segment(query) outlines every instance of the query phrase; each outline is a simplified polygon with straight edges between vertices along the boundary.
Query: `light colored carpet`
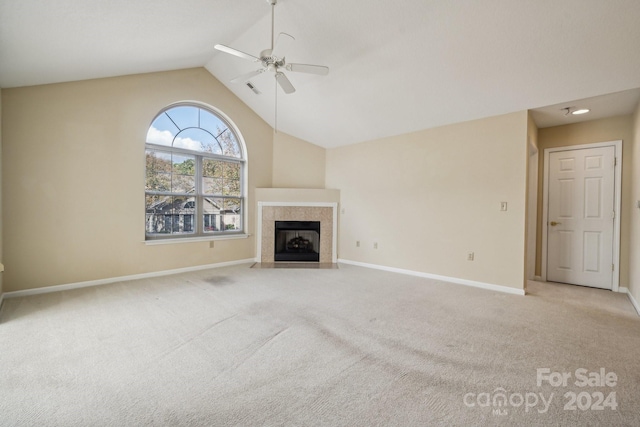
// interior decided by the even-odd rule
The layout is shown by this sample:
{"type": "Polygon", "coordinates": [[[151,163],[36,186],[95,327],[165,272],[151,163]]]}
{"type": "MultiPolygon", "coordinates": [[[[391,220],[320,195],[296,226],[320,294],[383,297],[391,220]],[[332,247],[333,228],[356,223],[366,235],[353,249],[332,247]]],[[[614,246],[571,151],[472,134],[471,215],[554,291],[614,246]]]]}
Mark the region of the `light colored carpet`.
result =
{"type": "Polygon", "coordinates": [[[578,425],[640,425],[640,320],[624,294],[566,285],[531,283],[528,297],[516,296],[346,265],[336,269],[252,269],[245,265],[6,300],[0,318],[0,425],[98,426],[103,425],[267,426],[578,425]],[[600,367],[618,376],[615,386],[576,386],[575,370],[600,371],[600,367]],[[572,375],[567,386],[536,385],[538,367],[572,375]],[[615,391],[617,408],[596,409],[599,391],[605,397],[615,391]],[[582,394],[575,410],[565,409],[566,393],[582,394]],[[508,400],[506,405],[492,404],[503,388],[508,400]],[[547,412],[541,400],[534,406],[533,394],[551,400],[547,412]]]}

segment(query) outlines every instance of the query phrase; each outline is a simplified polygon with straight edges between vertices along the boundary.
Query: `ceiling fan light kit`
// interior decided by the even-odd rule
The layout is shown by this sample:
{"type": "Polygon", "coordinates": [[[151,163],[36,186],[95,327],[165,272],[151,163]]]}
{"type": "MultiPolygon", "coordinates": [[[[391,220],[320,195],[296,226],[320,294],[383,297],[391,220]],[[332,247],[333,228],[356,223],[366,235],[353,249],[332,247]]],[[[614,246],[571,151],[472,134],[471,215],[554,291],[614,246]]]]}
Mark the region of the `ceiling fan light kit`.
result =
{"type": "MultiPolygon", "coordinates": [[[[253,83],[249,82],[250,79],[259,75],[265,72],[273,73],[277,85],[282,89],[285,94],[291,94],[295,92],[295,88],[287,76],[283,71],[298,73],[302,73],[326,76],[329,72],[329,67],[318,65],[291,63],[287,63],[285,57],[286,53],[292,45],[295,40],[293,36],[283,32],[279,33],[277,41],[275,39],[274,24],[275,20],[275,7],[278,0],[265,0],[272,6],[271,23],[271,47],[262,51],[259,57],[246,53],[225,45],[217,44],[214,46],[216,50],[241,58],[248,61],[261,64],[261,68],[236,77],[231,80],[232,83],[245,83],[254,93],[259,94],[260,92],[253,83]]],[[[276,100],[276,110],[277,108],[277,98],[276,100]]]]}

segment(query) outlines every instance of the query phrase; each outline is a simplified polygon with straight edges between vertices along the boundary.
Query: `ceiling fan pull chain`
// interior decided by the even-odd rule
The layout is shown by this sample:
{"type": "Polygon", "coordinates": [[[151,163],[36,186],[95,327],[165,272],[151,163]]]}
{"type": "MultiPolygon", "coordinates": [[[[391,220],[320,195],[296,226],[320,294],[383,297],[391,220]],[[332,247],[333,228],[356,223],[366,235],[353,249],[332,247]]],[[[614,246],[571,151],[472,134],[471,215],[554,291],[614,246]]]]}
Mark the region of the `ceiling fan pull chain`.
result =
{"type": "Polygon", "coordinates": [[[274,116],[274,130],[275,134],[277,134],[278,112],[278,84],[277,79],[273,79],[275,80],[275,95],[274,116]]]}

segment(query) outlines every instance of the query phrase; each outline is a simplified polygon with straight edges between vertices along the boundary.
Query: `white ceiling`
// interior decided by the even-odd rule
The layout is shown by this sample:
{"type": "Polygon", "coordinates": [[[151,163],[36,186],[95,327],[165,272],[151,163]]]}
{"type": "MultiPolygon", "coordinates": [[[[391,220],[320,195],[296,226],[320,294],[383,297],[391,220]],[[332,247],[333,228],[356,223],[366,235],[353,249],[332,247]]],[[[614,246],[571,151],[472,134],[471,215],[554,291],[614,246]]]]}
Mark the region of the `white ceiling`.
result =
{"type": "MultiPolygon", "coordinates": [[[[541,127],[567,123],[561,108],[585,99],[597,100],[590,115],[575,120],[631,113],[639,98],[640,83],[640,0],[538,0],[534,1],[492,0],[404,0],[397,3],[366,0],[279,0],[276,10],[276,32],[286,32],[297,38],[286,59],[291,62],[327,65],[332,70],[327,77],[287,73],[297,91],[292,95],[278,94],[278,129],[321,146],[332,147],[463,121],[534,108],[534,117],[541,127]]],[[[274,124],[274,79],[265,73],[251,80],[263,93],[257,96],[243,84],[228,83],[231,78],[255,69],[255,64],[217,51],[212,47],[218,42],[257,56],[270,45],[271,8],[265,0],[55,0],[0,0],[0,87],[4,88],[204,66],[268,123],[274,124]]]]}

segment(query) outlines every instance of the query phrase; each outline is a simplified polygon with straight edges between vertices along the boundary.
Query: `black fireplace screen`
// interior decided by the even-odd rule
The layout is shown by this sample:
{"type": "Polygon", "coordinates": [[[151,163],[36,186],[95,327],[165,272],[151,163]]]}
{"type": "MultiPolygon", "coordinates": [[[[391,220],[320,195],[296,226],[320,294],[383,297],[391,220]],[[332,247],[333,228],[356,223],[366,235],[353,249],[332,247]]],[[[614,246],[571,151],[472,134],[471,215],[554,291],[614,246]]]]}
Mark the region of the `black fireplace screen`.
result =
{"type": "Polygon", "coordinates": [[[320,221],[275,221],[275,240],[274,261],[301,262],[319,262],[320,236],[320,221]]]}

